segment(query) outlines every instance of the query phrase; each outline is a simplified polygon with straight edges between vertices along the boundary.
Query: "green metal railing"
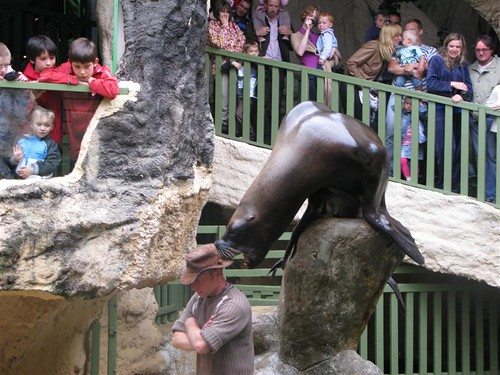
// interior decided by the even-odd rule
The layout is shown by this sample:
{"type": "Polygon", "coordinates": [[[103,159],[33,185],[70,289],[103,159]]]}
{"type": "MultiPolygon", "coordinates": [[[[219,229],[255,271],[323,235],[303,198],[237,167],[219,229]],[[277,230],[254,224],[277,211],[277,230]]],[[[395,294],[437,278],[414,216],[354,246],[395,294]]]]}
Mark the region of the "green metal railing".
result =
{"type": "MultiPolygon", "coordinates": [[[[416,266],[402,265],[396,271],[394,276],[405,301],[405,309],[398,303],[395,293],[387,285],[373,315],[360,338],[358,352],[364,358],[373,362],[387,375],[440,374],[455,375],[464,374],[487,375],[499,375],[500,330],[500,292],[494,288],[478,283],[436,274],[416,266]]],[[[225,276],[246,294],[252,305],[276,305],[279,297],[281,272],[277,274],[277,281],[268,276],[269,268],[263,267],[251,270],[225,269],[225,276]]],[[[154,289],[160,309],[157,319],[158,324],[174,321],[192,294],[190,288],[175,282],[154,289]]],[[[225,226],[198,226],[198,235],[204,235],[203,242],[214,241],[224,234],[225,226]]],[[[281,259],[287,242],[291,235],[287,231],[273,247],[266,259],[281,259]]]]}
{"type": "MultiPolygon", "coordinates": [[[[460,194],[473,196],[480,201],[485,201],[486,129],[486,116],[490,115],[500,119],[500,112],[484,106],[466,102],[454,103],[448,98],[364,80],[336,73],[329,73],[295,64],[279,62],[264,58],[229,52],[219,49],[206,47],[206,70],[208,93],[214,119],[216,134],[262,147],[273,148],[281,116],[298,103],[309,99],[309,76],[317,77],[317,101],[325,103],[324,86],[325,79],[331,80],[331,109],[354,117],[355,111],[355,96],[360,90],[363,98],[360,121],[370,125],[370,89],[378,90],[378,110],[376,114],[376,122],[380,139],[386,140],[387,105],[390,97],[394,94],[394,149],[392,161],[394,173],[390,180],[406,183],[401,177],[400,172],[402,100],[403,96],[412,97],[412,134],[418,134],[419,102],[426,101],[428,109],[426,155],[424,163],[418,162],[418,137],[412,137],[411,171],[416,171],[420,169],[425,171],[418,182],[412,180],[410,184],[421,188],[451,193],[452,134],[451,127],[453,108],[462,109],[460,132],[461,141],[460,162],[461,175],[460,186],[460,194]],[[244,86],[250,82],[250,64],[257,65],[257,94],[255,116],[256,139],[250,139],[251,114],[250,109],[251,98],[248,90],[244,90],[242,134],[237,134],[237,122],[235,117],[237,101],[236,97],[237,75],[235,68],[229,71],[229,113],[227,129],[223,128],[222,119],[223,102],[222,97],[223,74],[219,68],[226,58],[243,61],[244,65],[244,86]],[[435,165],[435,121],[437,105],[445,105],[445,168],[443,189],[436,189],[434,183],[435,165]],[[473,160],[469,147],[469,117],[473,111],[478,113],[478,161],[473,160]],[[469,167],[471,161],[477,171],[477,192],[471,191],[469,167]],[[279,88],[280,74],[284,85],[283,90],[279,88]],[[271,114],[271,121],[265,117],[266,111],[271,114]],[[271,101],[268,94],[265,90],[272,90],[271,101]],[[271,81],[266,88],[266,78],[271,81]],[[266,130],[271,136],[266,138],[266,130]]],[[[498,192],[500,185],[500,164],[497,163],[496,184],[498,192]]],[[[497,139],[497,161],[500,154],[500,133],[496,133],[497,139]]]]}
{"type": "MultiPolygon", "coordinates": [[[[29,82],[8,81],[4,80],[0,80],[0,88],[17,89],[45,90],[50,91],[73,92],[79,92],[92,93],[89,87],[85,85],[70,85],[49,83],[29,82]]],[[[125,95],[129,92],[128,88],[120,87],[118,94],[121,95],[125,95]]]]}
{"type": "MultiPolygon", "coordinates": [[[[116,295],[113,295],[109,300],[107,306],[107,328],[107,375],[115,375],[117,372],[117,327],[118,321],[117,316],[118,300],[116,295]]],[[[91,330],[90,366],[90,375],[99,375],[100,369],[101,336],[101,321],[97,320],[92,323],[91,330]]]]}

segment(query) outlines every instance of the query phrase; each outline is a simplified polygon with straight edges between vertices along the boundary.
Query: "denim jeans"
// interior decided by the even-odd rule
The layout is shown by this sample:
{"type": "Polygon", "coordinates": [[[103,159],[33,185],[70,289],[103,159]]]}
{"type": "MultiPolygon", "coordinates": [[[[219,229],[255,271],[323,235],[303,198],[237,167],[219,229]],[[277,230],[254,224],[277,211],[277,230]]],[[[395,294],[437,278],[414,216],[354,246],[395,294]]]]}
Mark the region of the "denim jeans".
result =
{"type": "MultiPolygon", "coordinates": [[[[490,131],[494,119],[493,116],[487,116],[486,121],[486,141],[485,148],[486,146],[485,187],[485,198],[489,201],[495,201],[496,197],[496,140],[497,134],[490,131]]],[[[469,126],[471,140],[476,160],[478,157],[478,125],[471,116],[469,126]]]]}
{"type": "MultiPolygon", "coordinates": [[[[440,106],[436,106],[435,129],[435,156],[436,160],[435,181],[435,187],[439,189],[443,189],[444,177],[444,154],[445,132],[445,112],[444,108],[440,106]]],[[[461,135],[460,131],[461,113],[454,111],[452,119],[452,156],[451,160],[452,174],[451,179],[452,191],[457,193],[459,192],[460,176],[460,155],[461,135]]]]}

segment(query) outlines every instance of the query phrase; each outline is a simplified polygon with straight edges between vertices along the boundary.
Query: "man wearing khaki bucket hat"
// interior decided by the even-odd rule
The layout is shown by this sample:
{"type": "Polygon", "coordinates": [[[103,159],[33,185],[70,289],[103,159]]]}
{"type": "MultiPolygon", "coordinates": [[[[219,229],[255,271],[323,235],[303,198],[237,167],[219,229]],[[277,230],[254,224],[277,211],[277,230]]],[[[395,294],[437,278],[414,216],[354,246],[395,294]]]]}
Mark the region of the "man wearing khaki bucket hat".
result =
{"type": "Polygon", "coordinates": [[[180,281],[185,285],[190,285],[195,293],[188,303],[181,316],[174,324],[172,328],[172,343],[174,347],[187,351],[197,351],[197,375],[246,375],[254,374],[254,354],[252,328],[251,307],[245,295],[226,280],[223,274],[223,268],[231,265],[234,261],[222,259],[214,244],[207,244],[193,249],[186,256],[186,268],[180,277],[180,281]]]}

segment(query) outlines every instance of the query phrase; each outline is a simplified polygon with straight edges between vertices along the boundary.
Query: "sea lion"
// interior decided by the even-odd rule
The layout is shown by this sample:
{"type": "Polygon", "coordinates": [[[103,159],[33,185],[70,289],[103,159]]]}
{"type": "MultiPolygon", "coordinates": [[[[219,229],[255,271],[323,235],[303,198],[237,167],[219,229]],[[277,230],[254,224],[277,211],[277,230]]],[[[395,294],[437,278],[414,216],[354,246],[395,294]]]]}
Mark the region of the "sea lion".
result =
{"type": "Polygon", "coordinates": [[[254,269],[265,258],[271,246],[286,229],[305,200],[308,199],[308,206],[302,218],[293,231],[284,260],[293,254],[293,250],[300,234],[311,222],[320,217],[364,217],[370,225],[395,241],[406,254],[418,264],[424,264],[424,259],[409,231],[388,213],[385,202],[385,196],[390,166],[388,155],[377,134],[370,128],[352,117],[334,112],[324,105],[313,102],[303,102],[292,109],[282,121],[274,148],[263,168],[244,195],[231,218],[224,236],[214,244],[223,257],[230,259],[240,253],[244,254],[245,260],[243,265],[254,269]]]}

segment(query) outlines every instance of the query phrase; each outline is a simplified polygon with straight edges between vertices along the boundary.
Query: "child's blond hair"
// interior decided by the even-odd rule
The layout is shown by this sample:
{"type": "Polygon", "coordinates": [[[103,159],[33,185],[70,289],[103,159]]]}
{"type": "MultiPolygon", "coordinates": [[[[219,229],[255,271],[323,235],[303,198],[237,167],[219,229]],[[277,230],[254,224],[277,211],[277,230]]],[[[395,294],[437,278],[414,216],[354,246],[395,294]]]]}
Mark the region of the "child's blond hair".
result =
{"type": "Polygon", "coordinates": [[[419,37],[416,31],[411,29],[407,29],[409,30],[404,30],[402,34],[403,37],[408,37],[410,40],[414,45],[418,43],[419,39],[419,37]]]}
{"type": "Polygon", "coordinates": [[[258,42],[253,40],[248,40],[244,45],[244,49],[243,47],[244,53],[247,53],[250,48],[251,47],[258,46],[256,47],[260,50],[258,42]]]}
{"type": "Polygon", "coordinates": [[[329,12],[323,12],[319,15],[318,20],[323,17],[324,17],[328,18],[329,22],[334,23],[334,19],[333,15],[329,12]]]}
{"type": "Polygon", "coordinates": [[[55,115],[53,111],[40,106],[35,106],[32,111],[30,115],[30,119],[33,120],[34,115],[37,114],[41,117],[46,117],[53,126],[55,119],[55,115]]]}
{"type": "Polygon", "coordinates": [[[5,57],[10,59],[11,57],[11,53],[7,46],[3,43],[0,42],[0,57],[5,57]]]}

